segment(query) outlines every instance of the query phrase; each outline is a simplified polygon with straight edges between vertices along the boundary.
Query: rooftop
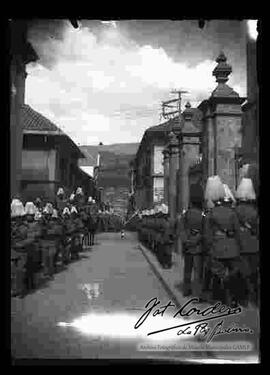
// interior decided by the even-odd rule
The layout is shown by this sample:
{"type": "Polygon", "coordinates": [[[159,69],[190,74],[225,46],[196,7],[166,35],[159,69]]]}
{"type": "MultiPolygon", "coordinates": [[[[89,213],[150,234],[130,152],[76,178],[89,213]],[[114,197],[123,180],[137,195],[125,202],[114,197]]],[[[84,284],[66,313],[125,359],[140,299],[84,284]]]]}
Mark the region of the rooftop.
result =
{"type": "Polygon", "coordinates": [[[85,157],[78,146],[74,143],[72,139],[65,133],[56,125],[51,121],[28,105],[24,104],[22,107],[22,121],[23,133],[33,135],[45,134],[49,136],[61,136],[65,138],[72,146],[76,151],[81,159],[85,157]]]}

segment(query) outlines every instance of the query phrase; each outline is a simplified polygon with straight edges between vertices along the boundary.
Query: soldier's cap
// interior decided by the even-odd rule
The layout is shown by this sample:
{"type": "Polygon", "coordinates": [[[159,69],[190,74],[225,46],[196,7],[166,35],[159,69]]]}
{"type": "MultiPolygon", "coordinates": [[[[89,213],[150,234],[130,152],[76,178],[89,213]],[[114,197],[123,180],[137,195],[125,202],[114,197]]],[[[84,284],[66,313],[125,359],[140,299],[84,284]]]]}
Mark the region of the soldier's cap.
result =
{"type": "Polygon", "coordinates": [[[64,189],[60,187],[58,190],[57,195],[64,195],[64,189]]]}
{"type": "Polygon", "coordinates": [[[236,194],[236,198],[239,200],[247,201],[251,201],[256,200],[256,196],[252,180],[249,178],[242,178],[242,179],[237,189],[236,194]]]}
{"type": "Polygon", "coordinates": [[[63,210],[63,215],[70,215],[70,211],[68,207],[65,207],[63,210]]]}
{"type": "Polygon", "coordinates": [[[11,206],[11,216],[12,218],[24,216],[25,212],[23,204],[21,201],[15,199],[15,200],[12,201],[11,206]]]}
{"type": "Polygon", "coordinates": [[[28,215],[35,215],[35,214],[37,211],[37,209],[33,202],[27,202],[25,205],[25,214],[28,215]]]}
{"type": "Polygon", "coordinates": [[[76,213],[77,215],[78,212],[75,206],[72,206],[70,213],[73,214],[71,213],[76,213]]]}
{"type": "Polygon", "coordinates": [[[83,194],[82,188],[80,187],[78,187],[76,191],[76,194],[81,195],[83,194]]]}
{"type": "Polygon", "coordinates": [[[215,202],[224,199],[225,195],[225,190],[222,182],[219,176],[215,175],[217,176],[212,176],[208,177],[205,190],[205,195],[204,197],[206,201],[210,201],[215,202]]]}

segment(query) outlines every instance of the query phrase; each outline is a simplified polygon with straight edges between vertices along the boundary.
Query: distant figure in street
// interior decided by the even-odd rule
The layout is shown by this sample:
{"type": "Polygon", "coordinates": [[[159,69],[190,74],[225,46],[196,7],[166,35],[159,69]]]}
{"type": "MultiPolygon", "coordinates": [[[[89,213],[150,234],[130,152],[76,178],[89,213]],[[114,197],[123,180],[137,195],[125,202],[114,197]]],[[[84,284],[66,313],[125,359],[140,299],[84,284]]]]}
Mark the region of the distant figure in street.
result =
{"type": "Polygon", "coordinates": [[[124,229],[121,229],[121,239],[124,239],[125,238],[125,234],[124,229]]]}

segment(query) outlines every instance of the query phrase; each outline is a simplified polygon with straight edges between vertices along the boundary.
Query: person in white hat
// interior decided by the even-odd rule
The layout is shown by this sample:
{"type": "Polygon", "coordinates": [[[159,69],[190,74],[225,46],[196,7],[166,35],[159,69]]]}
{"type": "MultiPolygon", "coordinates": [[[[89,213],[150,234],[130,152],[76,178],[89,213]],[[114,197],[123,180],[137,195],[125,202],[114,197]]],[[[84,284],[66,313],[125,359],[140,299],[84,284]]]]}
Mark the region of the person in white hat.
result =
{"type": "Polygon", "coordinates": [[[72,260],[77,260],[79,259],[79,255],[81,242],[81,236],[83,229],[84,229],[83,224],[79,216],[78,211],[75,206],[72,206],[71,211],[71,218],[72,224],[74,229],[72,235],[71,255],[72,260]]]}
{"type": "Polygon", "coordinates": [[[52,228],[54,232],[54,237],[53,237],[55,253],[53,258],[54,272],[57,272],[57,268],[58,262],[62,261],[63,259],[63,246],[62,248],[64,232],[63,224],[60,218],[56,209],[53,209],[53,212],[51,217],[52,227],[52,228]]]}
{"type": "Polygon", "coordinates": [[[208,178],[205,193],[205,200],[212,203],[212,208],[206,213],[204,229],[206,250],[211,254],[209,271],[211,272],[211,281],[213,293],[213,300],[219,300],[226,304],[239,304],[240,300],[240,284],[239,280],[241,267],[240,254],[241,249],[240,230],[238,218],[233,209],[224,204],[224,199],[226,195],[224,186],[219,177],[220,176],[213,176],[208,178]]]}
{"type": "Polygon", "coordinates": [[[236,192],[237,206],[235,210],[240,224],[240,233],[242,245],[241,251],[241,255],[244,265],[242,275],[243,279],[245,282],[245,287],[243,291],[243,303],[246,304],[250,303],[253,304],[258,305],[259,301],[259,217],[256,205],[256,197],[252,180],[248,178],[242,178],[236,192]]]}
{"type": "Polygon", "coordinates": [[[68,265],[71,259],[71,250],[72,238],[74,227],[73,223],[72,223],[70,215],[70,211],[68,207],[65,207],[62,214],[63,218],[63,229],[64,233],[63,244],[63,265],[68,265]]]}
{"type": "Polygon", "coordinates": [[[60,187],[57,192],[56,199],[56,207],[59,212],[63,212],[62,211],[66,205],[67,202],[65,198],[65,193],[63,188],[61,187],[60,187]]]}
{"type": "Polygon", "coordinates": [[[205,191],[205,200],[208,208],[212,208],[216,205],[221,204],[221,202],[225,197],[226,195],[224,186],[219,176],[215,175],[217,176],[210,176],[207,180],[205,191]]]}
{"type": "Polygon", "coordinates": [[[44,276],[47,277],[52,278],[55,271],[56,271],[55,266],[55,258],[57,250],[56,245],[56,240],[58,237],[58,228],[55,222],[56,213],[51,203],[47,203],[43,211],[42,230],[42,239],[41,243],[42,249],[42,259],[44,270],[44,276]]]}
{"type": "Polygon", "coordinates": [[[174,224],[170,219],[168,213],[168,207],[164,204],[163,204],[161,209],[162,215],[162,221],[160,230],[161,232],[159,246],[159,255],[158,257],[160,262],[163,267],[163,268],[168,269],[172,267],[172,254],[174,242],[174,224]]]}
{"type": "Polygon", "coordinates": [[[80,208],[84,206],[85,204],[85,197],[83,191],[81,187],[78,187],[76,191],[75,197],[74,200],[75,198],[75,203],[78,208],[80,208]]]}

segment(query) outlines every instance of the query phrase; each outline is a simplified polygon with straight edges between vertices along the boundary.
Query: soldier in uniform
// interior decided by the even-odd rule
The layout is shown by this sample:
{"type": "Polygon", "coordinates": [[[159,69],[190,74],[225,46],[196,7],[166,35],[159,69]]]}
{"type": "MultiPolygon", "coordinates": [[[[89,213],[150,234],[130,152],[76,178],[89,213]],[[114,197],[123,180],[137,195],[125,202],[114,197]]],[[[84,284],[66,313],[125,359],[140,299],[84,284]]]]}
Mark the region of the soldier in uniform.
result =
{"type": "Polygon", "coordinates": [[[13,296],[22,296],[25,291],[25,267],[27,254],[23,243],[27,236],[27,226],[23,219],[25,212],[22,202],[18,199],[13,199],[11,205],[11,291],[13,296]]]}
{"type": "Polygon", "coordinates": [[[41,234],[41,229],[38,222],[34,220],[35,215],[37,210],[33,202],[27,202],[25,206],[25,215],[27,226],[27,237],[24,244],[26,249],[27,254],[27,258],[25,268],[25,276],[26,290],[29,291],[35,288],[35,279],[34,275],[39,271],[40,267],[40,262],[39,241],[41,234]]]}
{"type": "Polygon", "coordinates": [[[72,238],[71,254],[71,258],[74,259],[79,260],[80,242],[80,238],[81,232],[83,228],[83,225],[79,217],[78,212],[75,206],[74,205],[71,209],[72,238]]]}
{"type": "Polygon", "coordinates": [[[70,212],[68,207],[65,207],[62,214],[63,218],[63,264],[66,265],[68,264],[71,258],[71,252],[72,232],[72,228],[70,216],[70,212]]]}
{"type": "Polygon", "coordinates": [[[181,214],[177,222],[177,235],[179,236],[182,243],[182,249],[184,257],[184,296],[188,296],[192,294],[201,299],[202,297],[203,271],[203,221],[204,215],[202,205],[203,207],[203,191],[200,185],[191,185],[190,192],[190,205],[189,209],[181,214]],[[191,282],[192,270],[194,276],[193,283],[191,282]]]}
{"type": "Polygon", "coordinates": [[[205,239],[207,248],[210,252],[211,264],[211,281],[214,300],[220,300],[228,305],[239,303],[241,286],[239,280],[241,267],[240,254],[241,246],[239,222],[236,214],[232,208],[224,204],[225,190],[219,176],[213,176],[208,178],[205,193],[205,200],[214,206],[211,208],[205,218],[205,239]]]}
{"type": "Polygon", "coordinates": [[[242,275],[245,282],[245,287],[243,295],[243,303],[246,305],[248,301],[256,304],[258,303],[259,275],[259,245],[258,230],[259,222],[256,204],[256,198],[252,180],[248,178],[242,178],[240,183],[236,192],[237,206],[235,210],[240,224],[240,233],[242,245],[241,256],[244,266],[242,275]]]}
{"type": "Polygon", "coordinates": [[[56,200],[56,207],[58,211],[58,213],[61,213],[66,206],[66,202],[67,203],[65,198],[64,197],[65,195],[64,190],[61,186],[58,190],[56,200]]]}
{"type": "Polygon", "coordinates": [[[158,209],[158,211],[156,217],[156,255],[158,260],[162,265],[162,241],[164,232],[163,229],[163,224],[164,218],[163,213],[161,205],[158,209]]]}
{"type": "Polygon", "coordinates": [[[161,242],[162,252],[161,258],[163,267],[166,269],[171,268],[172,264],[172,255],[174,240],[174,226],[168,215],[168,209],[166,205],[163,205],[162,208],[163,217],[162,230],[162,238],[161,242]]]}
{"type": "Polygon", "coordinates": [[[57,264],[60,259],[60,256],[62,259],[62,246],[63,230],[63,226],[60,218],[56,209],[53,209],[53,212],[51,218],[52,228],[54,232],[54,243],[55,253],[53,261],[54,267],[54,272],[58,271],[57,270],[57,264]]]}
{"type": "Polygon", "coordinates": [[[34,203],[39,212],[42,212],[43,207],[42,206],[42,202],[41,198],[37,197],[34,203]]]}
{"type": "Polygon", "coordinates": [[[98,221],[97,216],[94,211],[92,211],[89,217],[88,225],[90,236],[90,246],[93,246],[95,242],[95,234],[97,229],[98,221]]]}
{"type": "Polygon", "coordinates": [[[53,207],[51,203],[47,203],[43,211],[42,228],[42,248],[43,258],[44,276],[51,278],[53,277],[54,269],[54,260],[56,252],[55,243],[55,230],[53,221],[51,219],[53,212],[53,207]]]}
{"type": "Polygon", "coordinates": [[[76,203],[74,203],[77,208],[78,209],[84,206],[85,202],[85,199],[83,191],[81,187],[78,187],[76,191],[75,197],[74,198],[74,202],[76,203]]]}

